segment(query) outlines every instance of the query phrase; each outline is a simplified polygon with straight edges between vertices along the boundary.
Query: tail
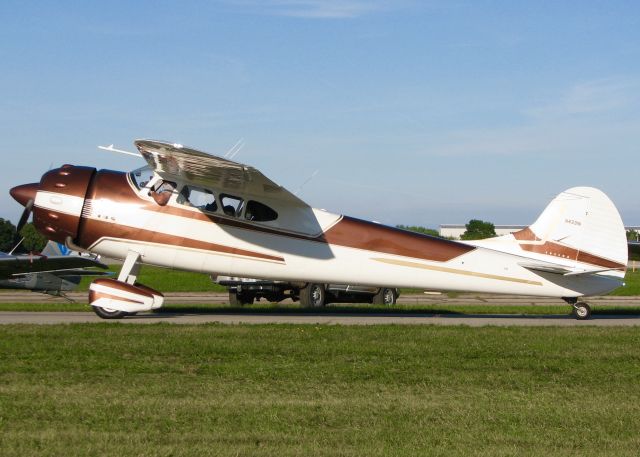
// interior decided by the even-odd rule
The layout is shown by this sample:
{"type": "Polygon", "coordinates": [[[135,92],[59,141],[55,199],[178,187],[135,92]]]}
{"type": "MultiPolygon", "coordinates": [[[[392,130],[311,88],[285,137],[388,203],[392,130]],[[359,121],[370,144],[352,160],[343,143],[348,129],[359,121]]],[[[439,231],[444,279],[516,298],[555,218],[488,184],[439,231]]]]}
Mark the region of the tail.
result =
{"type": "Polygon", "coordinates": [[[73,252],[63,244],[59,243],[49,240],[47,244],[43,250],[41,254],[48,257],[57,256],[68,256],[73,252]]]}
{"type": "Polygon", "coordinates": [[[513,234],[518,243],[523,250],[576,262],[576,273],[606,272],[623,278],[628,260],[628,251],[625,228],[619,213],[612,201],[600,190],[589,187],[574,187],[563,192],[554,198],[535,222],[529,227],[513,234]]]}

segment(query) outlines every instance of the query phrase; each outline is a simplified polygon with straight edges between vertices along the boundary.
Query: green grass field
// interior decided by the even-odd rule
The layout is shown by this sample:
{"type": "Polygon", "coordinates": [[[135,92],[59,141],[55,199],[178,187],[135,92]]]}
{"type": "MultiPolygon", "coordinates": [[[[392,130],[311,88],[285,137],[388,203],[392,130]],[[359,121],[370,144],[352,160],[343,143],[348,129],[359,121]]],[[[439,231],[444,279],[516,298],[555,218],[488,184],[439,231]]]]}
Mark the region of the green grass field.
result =
{"type": "MultiPolygon", "coordinates": [[[[142,266],[138,281],[152,288],[166,292],[219,292],[226,291],[226,288],[218,285],[212,282],[209,275],[150,266],[142,266]]],[[[81,282],[76,291],[88,291],[89,285],[96,278],[86,277],[81,282]]],[[[108,271],[112,272],[116,279],[121,265],[111,265],[108,271]]]]}
{"type": "Polygon", "coordinates": [[[640,444],[640,331],[629,328],[478,328],[407,326],[344,327],[338,326],[198,326],[93,324],[54,326],[0,326],[0,455],[199,456],[203,455],[292,456],[401,456],[405,455],[568,456],[637,455],[640,444]]]}

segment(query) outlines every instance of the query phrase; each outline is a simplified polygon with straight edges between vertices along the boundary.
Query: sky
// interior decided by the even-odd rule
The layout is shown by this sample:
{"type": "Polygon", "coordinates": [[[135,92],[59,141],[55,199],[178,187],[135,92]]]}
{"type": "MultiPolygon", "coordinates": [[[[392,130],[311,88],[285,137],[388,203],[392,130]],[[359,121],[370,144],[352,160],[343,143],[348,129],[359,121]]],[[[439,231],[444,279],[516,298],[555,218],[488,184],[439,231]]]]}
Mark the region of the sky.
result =
{"type": "Polygon", "coordinates": [[[0,3],[0,150],[3,166],[0,217],[17,222],[22,209],[7,193],[12,186],[37,181],[46,170],[67,163],[128,171],[143,165],[141,159],[97,150],[99,144],[132,150],[135,138],[165,139],[222,156],[241,139],[244,145],[234,159],[253,166],[315,207],[384,223],[433,227],[478,218],[498,224],[530,224],[556,194],[575,185],[600,187],[617,204],[626,225],[640,225],[639,173],[640,151],[640,1],[521,2],[503,1],[332,0],[68,1],[4,1],[0,3]]]}

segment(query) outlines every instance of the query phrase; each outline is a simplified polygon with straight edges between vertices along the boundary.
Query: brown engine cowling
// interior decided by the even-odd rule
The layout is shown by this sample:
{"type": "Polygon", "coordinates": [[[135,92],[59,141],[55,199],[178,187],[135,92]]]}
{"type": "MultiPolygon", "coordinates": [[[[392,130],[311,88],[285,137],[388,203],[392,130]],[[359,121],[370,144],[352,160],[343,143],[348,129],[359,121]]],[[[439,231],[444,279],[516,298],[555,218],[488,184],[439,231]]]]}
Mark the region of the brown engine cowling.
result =
{"type": "Polygon", "coordinates": [[[38,200],[33,209],[33,221],[36,229],[48,238],[57,242],[64,243],[69,236],[72,240],[77,239],[84,201],[96,170],[95,168],[69,165],[63,165],[44,174],[41,179],[38,190],[38,200]]]}

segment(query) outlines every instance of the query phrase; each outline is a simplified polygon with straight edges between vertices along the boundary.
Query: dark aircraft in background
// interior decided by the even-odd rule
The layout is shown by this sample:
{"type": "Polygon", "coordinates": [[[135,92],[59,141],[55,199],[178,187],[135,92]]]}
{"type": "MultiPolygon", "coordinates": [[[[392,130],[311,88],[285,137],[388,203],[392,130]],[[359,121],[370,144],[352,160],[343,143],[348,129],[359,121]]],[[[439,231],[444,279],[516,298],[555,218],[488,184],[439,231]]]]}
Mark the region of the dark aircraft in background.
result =
{"type": "Polygon", "coordinates": [[[50,241],[41,254],[37,255],[14,255],[0,252],[0,289],[23,289],[58,295],[76,288],[83,276],[103,276],[109,273],[87,268],[94,268],[107,269],[108,267],[94,258],[82,256],[75,254],[64,246],[50,241]]]}

